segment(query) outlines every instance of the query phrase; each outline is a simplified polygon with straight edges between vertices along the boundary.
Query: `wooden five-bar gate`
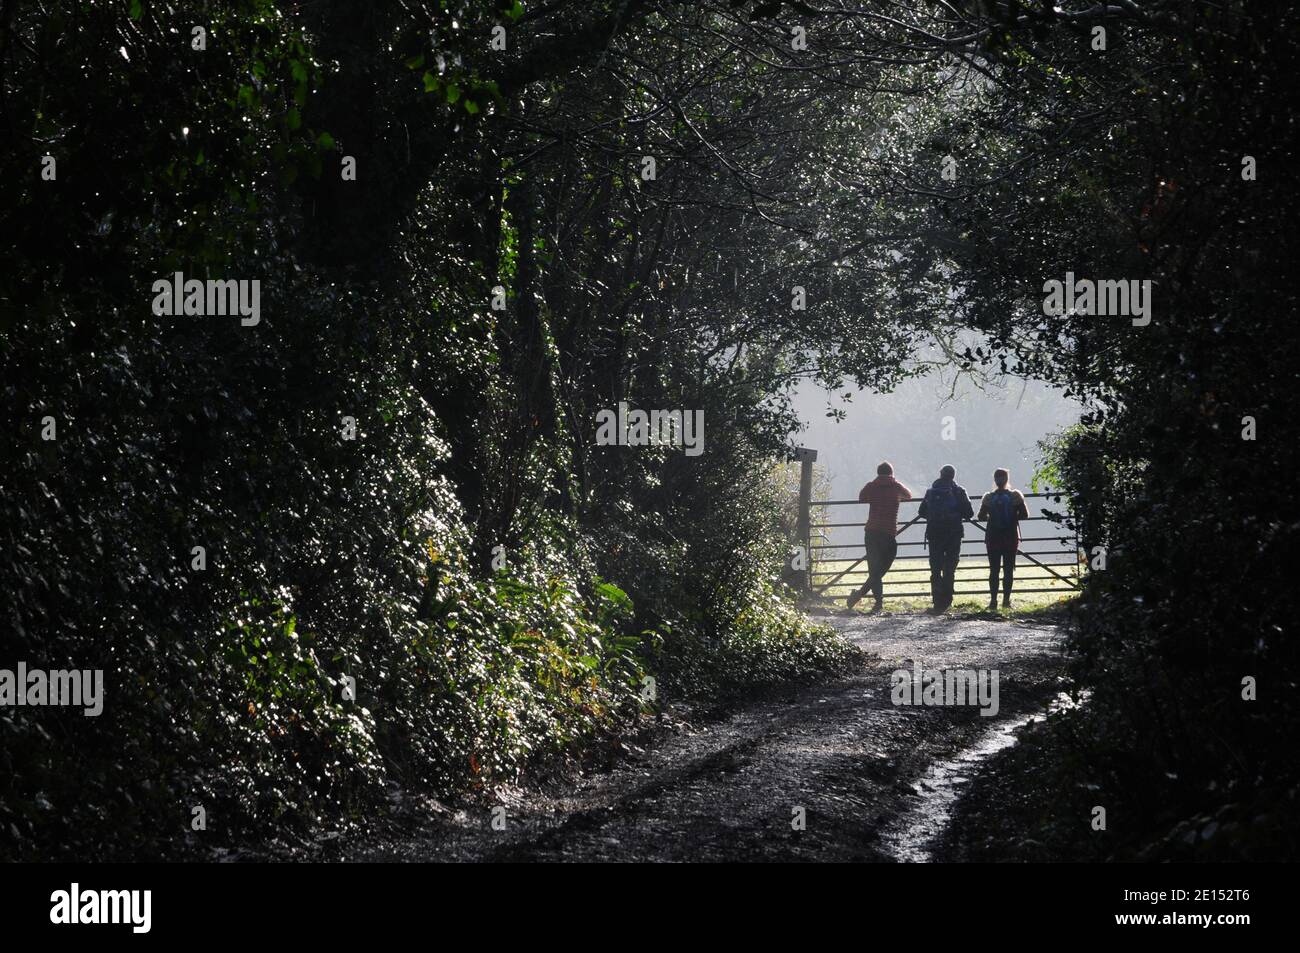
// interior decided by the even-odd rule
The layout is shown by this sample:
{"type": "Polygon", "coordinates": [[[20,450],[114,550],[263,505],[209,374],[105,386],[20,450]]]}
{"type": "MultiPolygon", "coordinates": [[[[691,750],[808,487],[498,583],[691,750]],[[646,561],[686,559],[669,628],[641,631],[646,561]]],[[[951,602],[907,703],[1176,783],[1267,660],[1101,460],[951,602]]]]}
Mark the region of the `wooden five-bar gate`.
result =
{"type": "MultiPolygon", "coordinates": [[[[825,595],[835,586],[856,588],[868,579],[864,542],[812,544],[814,538],[828,540],[827,530],[853,527],[861,533],[866,520],[868,504],[852,500],[812,500],[812,466],[818,451],[800,447],[794,456],[801,464],[801,473],[796,541],[808,555],[806,575],[800,576],[806,590],[825,595]],[[850,521],[813,522],[813,513],[823,513],[834,507],[861,507],[850,521]],[[819,554],[836,550],[852,554],[834,563],[851,562],[847,567],[824,568],[829,562],[819,554]],[[853,559],[858,551],[864,554],[853,559]]],[[[1015,593],[1069,592],[1080,588],[1082,566],[1076,534],[1062,524],[1059,518],[1035,511],[1032,500],[1062,500],[1059,494],[1047,493],[1025,493],[1031,526],[1023,528],[1016,578],[1015,593]],[[1041,535],[1053,526],[1060,530],[1056,535],[1041,535]],[[1036,567],[1039,571],[1026,576],[1022,570],[1036,567]],[[1042,544],[1054,544],[1057,548],[1044,548],[1042,544]]],[[[901,537],[913,528],[915,539],[899,540],[898,560],[886,577],[885,598],[929,597],[928,565],[900,565],[901,561],[924,557],[924,521],[915,516],[900,524],[895,536],[901,537]],[[924,571],[924,579],[901,583],[905,587],[913,583],[921,588],[900,590],[898,581],[889,586],[890,576],[924,571]],[[907,555],[907,548],[914,550],[914,555],[907,555]]],[[[967,531],[963,540],[956,584],[976,580],[960,577],[961,570],[978,566],[984,572],[976,577],[980,587],[972,589],[954,588],[954,595],[987,595],[984,525],[973,518],[966,521],[976,532],[967,531]]],[[[919,506],[922,490],[917,490],[918,498],[900,503],[900,516],[907,511],[902,508],[919,506]]],[[[982,493],[970,496],[977,511],[982,493]]]]}

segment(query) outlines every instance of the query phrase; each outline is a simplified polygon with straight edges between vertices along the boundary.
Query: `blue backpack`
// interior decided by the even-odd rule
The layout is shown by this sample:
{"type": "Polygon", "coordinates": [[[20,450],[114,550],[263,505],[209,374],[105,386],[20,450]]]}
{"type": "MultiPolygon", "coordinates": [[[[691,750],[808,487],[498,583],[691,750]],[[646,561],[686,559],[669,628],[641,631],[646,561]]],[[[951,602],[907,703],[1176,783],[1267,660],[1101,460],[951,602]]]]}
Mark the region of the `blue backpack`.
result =
{"type": "Polygon", "coordinates": [[[989,505],[988,531],[992,533],[1005,533],[1013,531],[1018,521],[1014,496],[1007,490],[1001,489],[994,492],[990,498],[989,505]]]}
{"type": "Polygon", "coordinates": [[[962,520],[962,513],[954,483],[940,486],[932,486],[926,491],[925,500],[927,516],[927,522],[931,524],[960,524],[962,520]]]}

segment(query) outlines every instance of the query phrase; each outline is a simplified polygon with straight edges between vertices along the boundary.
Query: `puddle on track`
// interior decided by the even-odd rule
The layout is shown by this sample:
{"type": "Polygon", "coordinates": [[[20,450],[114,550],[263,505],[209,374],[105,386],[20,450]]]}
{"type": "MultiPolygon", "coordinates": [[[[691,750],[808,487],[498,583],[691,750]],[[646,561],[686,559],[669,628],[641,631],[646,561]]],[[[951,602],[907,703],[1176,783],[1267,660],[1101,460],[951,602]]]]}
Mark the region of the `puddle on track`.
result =
{"type": "MultiPolygon", "coordinates": [[[[932,848],[938,836],[950,822],[954,805],[982,762],[996,753],[1017,744],[1017,733],[1021,728],[1044,719],[1044,712],[1036,712],[987,730],[977,742],[949,760],[933,763],[915,784],[918,794],[915,805],[886,825],[881,834],[881,849],[900,862],[924,863],[932,860],[932,848]]],[[[1078,706],[1063,692],[1048,707],[1049,714],[1078,706]]]]}

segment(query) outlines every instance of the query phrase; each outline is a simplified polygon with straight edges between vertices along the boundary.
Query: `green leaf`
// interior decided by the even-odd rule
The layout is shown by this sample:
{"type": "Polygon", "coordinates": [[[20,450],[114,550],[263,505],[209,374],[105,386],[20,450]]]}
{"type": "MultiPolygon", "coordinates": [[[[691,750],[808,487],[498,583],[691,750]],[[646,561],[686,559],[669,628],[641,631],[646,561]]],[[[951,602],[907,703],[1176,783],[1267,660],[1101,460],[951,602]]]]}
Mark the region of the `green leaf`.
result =
{"type": "Polygon", "coordinates": [[[131,0],[129,15],[133,21],[139,21],[142,16],[142,5],[141,0],[131,0]]]}
{"type": "Polygon", "coordinates": [[[464,100],[464,107],[471,115],[479,113],[479,106],[472,100],[468,98],[464,100]]]}
{"type": "Polygon", "coordinates": [[[453,104],[458,101],[461,95],[461,91],[455,83],[447,85],[445,93],[448,104],[453,104]]]}
{"type": "Polygon", "coordinates": [[[292,130],[298,129],[301,124],[301,116],[299,111],[296,107],[292,107],[288,110],[287,117],[288,128],[292,130]]]}
{"type": "Polygon", "coordinates": [[[438,80],[436,76],[427,70],[422,77],[425,92],[433,92],[438,86],[438,80]]]}
{"type": "Polygon", "coordinates": [[[619,604],[631,607],[631,600],[625,591],[615,584],[608,582],[601,582],[596,588],[597,592],[609,600],[619,604]]]}
{"type": "Polygon", "coordinates": [[[321,132],[317,138],[317,145],[322,149],[328,151],[335,149],[336,143],[333,137],[327,132],[321,132]]]}

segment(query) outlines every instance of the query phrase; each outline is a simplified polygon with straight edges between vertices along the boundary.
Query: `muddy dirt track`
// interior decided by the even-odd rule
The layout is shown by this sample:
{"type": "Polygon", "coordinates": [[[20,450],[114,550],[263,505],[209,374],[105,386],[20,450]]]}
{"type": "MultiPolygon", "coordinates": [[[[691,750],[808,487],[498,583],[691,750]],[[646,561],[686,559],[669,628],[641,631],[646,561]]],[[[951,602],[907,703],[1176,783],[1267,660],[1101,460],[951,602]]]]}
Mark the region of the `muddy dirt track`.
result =
{"type": "Polygon", "coordinates": [[[1060,635],[1052,626],[976,617],[932,617],[921,614],[870,616],[833,611],[823,617],[874,658],[866,670],[848,679],[788,693],[744,708],[720,720],[693,725],[682,723],[644,750],[634,748],[611,770],[590,774],[545,795],[533,793],[509,799],[494,820],[490,806],[447,811],[420,831],[327,848],[327,859],[361,860],[606,861],[942,861],[930,848],[967,781],[985,755],[1014,742],[1015,730],[1060,691],[1060,635]],[[919,659],[926,668],[998,670],[999,710],[995,717],[982,717],[974,705],[899,707],[890,702],[890,673],[919,659]]]}

